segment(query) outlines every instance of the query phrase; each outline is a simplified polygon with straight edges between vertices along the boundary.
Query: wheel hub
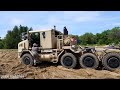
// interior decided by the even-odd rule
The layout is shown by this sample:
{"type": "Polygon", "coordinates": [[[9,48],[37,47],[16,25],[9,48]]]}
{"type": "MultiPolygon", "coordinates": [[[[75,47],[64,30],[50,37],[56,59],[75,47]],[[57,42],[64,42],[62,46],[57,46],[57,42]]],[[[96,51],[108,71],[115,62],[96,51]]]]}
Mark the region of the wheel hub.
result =
{"type": "Polygon", "coordinates": [[[108,59],[107,63],[109,67],[114,68],[118,68],[120,66],[120,62],[118,58],[116,57],[112,57],[108,59]]]}
{"type": "Polygon", "coordinates": [[[83,64],[88,67],[92,67],[94,64],[94,59],[91,57],[86,57],[85,59],[84,57],[83,64]]]}
{"type": "Polygon", "coordinates": [[[25,64],[28,65],[30,64],[30,58],[29,57],[25,57],[24,60],[25,64]]]}
{"type": "Polygon", "coordinates": [[[64,65],[69,66],[71,66],[73,62],[71,57],[66,57],[63,61],[64,65]]]}

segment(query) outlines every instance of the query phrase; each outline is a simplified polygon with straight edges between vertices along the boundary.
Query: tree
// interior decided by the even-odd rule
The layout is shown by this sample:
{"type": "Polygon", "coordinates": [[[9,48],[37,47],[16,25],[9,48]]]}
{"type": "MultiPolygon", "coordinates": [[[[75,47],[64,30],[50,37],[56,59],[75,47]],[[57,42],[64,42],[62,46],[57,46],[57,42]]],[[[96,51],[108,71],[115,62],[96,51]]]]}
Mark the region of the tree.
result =
{"type": "Polygon", "coordinates": [[[3,39],[2,40],[0,36],[0,49],[3,49],[4,48],[4,44],[3,39]]]}
{"type": "MultiPolygon", "coordinates": [[[[120,27],[115,27],[110,30],[104,30],[103,32],[99,33],[98,32],[95,36],[93,33],[90,33],[88,32],[80,36],[76,35],[75,35],[78,41],[79,40],[80,40],[80,44],[86,45],[89,44],[101,44],[99,45],[104,44],[109,44],[113,43],[118,44],[119,41],[120,43],[120,27]]],[[[14,26],[12,30],[8,30],[8,31],[4,39],[1,39],[1,36],[0,39],[0,49],[4,48],[9,49],[17,49],[18,45],[18,44],[21,40],[22,42],[21,37],[22,32],[32,31],[33,30],[31,26],[31,28],[26,27],[28,26],[23,26],[22,25],[18,26],[14,26]]]]}
{"type": "Polygon", "coordinates": [[[103,31],[103,32],[99,34],[98,32],[96,35],[98,45],[99,44],[108,44],[112,41],[111,40],[109,37],[111,30],[107,30],[103,31]]]}
{"type": "Polygon", "coordinates": [[[100,44],[109,44],[113,43],[118,44],[119,41],[120,43],[120,27],[115,27],[110,30],[105,30],[101,33],[97,33],[96,35],[97,39],[97,43],[100,44]]]}
{"type": "Polygon", "coordinates": [[[112,41],[114,41],[112,42],[118,44],[120,41],[120,27],[116,27],[112,29],[110,34],[109,37],[111,40],[112,41]]]}
{"type": "Polygon", "coordinates": [[[85,44],[83,45],[90,44],[96,44],[96,39],[95,35],[94,35],[91,33],[85,33],[85,34],[80,36],[81,44],[85,44]]]}
{"type": "Polygon", "coordinates": [[[29,29],[27,26],[23,26],[21,24],[18,28],[18,26],[14,26],[13,30],[8,30],[8,31],[5,38],[4,39],[4,43],[5,41],[4,46],[5,48],[10,49],[17,49],[18,45],[18,44],[21,40],[21,36],[22,32],[26,32],[30,30],[32,30],[32,28],[29,29]]]}

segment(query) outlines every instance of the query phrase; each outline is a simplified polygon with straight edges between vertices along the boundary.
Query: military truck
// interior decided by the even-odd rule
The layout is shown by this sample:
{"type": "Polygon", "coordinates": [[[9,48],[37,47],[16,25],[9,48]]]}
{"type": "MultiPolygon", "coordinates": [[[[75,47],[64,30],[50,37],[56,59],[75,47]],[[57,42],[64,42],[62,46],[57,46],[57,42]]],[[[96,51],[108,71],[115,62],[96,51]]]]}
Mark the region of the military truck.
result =
{"type": "Polygon", "coordinates": [[[95,48],[96,52],[96,57],[97,55],[100,63],[101,61],[101,66],[102,64],[104,68],[111,71],[118,69],[120,69],[120,48],[118,47],[107,47],[97,48],[98,47],[95,48]]]}
{"type": "Polygon", "coordinates": [[[82,47],[77,45],[76,39],[69,35],[68,34],[68,30],[65,28],[64,27],[63,33],[55,29],[57,28],[55,27],[52,29],[44,30],[28,31],[27,33],[23,33],[22,36],[22,41],[18,43],[18,58],[20,58],[21,62],[26,65],[33,65],[34,67],[34,59],[35,61],[32,51],[31,53],[33,43],[37,43],[40,48],[39,52],[38,50],[39,60],[37,60],[42,62],[45,61],[56,63],[60,63],[63,67],[68,68],[75,68],[77,64],[84,68],[92,68],[96,69],[99,65],[99,59],[97,57],[95,52],[96,52],[94,48],[87,47],[83,48],[82,47]]]}

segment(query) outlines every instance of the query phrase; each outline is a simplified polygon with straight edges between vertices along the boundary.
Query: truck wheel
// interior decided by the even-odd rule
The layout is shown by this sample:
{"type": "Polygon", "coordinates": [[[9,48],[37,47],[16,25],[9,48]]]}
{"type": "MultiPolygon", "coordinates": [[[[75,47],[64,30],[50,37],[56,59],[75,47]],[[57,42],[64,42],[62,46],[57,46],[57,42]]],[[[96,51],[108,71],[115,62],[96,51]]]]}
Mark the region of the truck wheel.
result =
{"type": "Polygon", "coordinates": [[[80,66],[83,68],[89,68],[96,69],[98,67],[99,63],[99,61],[95,55],[91,53],[86,53],[82,55],[79,60],[80,66]]]}
{"type": "Polygon", "coordinates": [[[71,53],[67,53],[65,54],[61,57],[61,61],[60,61],[63,67],[68,68],[75,68],[77,64],[77,60],[75,56],[71,53]]]}
{"type": "Polygon", "coordinates": [[[28,65],[34,66],[32,65],[34,65],[34,61],[32,56],[29,54],[24,54],[21,59],[23,64],[28,65]]]}
{"type": "Polygon", "coordinates": [[[112,71],[116,69],[120,68],[120,54],[111,52],[112,53],[109,53],[104,56],[103,55],[102,63],[105,68],[106,69],[112,71]]]}

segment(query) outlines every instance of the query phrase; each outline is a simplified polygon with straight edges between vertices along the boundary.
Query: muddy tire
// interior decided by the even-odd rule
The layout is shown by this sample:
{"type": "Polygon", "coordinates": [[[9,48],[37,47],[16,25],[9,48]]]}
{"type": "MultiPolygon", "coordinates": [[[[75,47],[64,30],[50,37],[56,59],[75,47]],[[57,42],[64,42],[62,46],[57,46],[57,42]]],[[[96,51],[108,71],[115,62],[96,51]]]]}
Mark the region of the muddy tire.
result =
{"type": "Polygon", "coordinates": [[[77,64],[77,60],[75,56],[71,53],[65,53],[61,58],[61,60],[60,61],[62,66],[66,68],[75,68],[77,64]]]}
{"type": "Polygon", "coordinates": [[[120,54],[119,53],[115,53],[111,52],[113,53],[109,53],[104,56],[103,55],[102,63],[105,68],[106,69],[112,71],[120,68],[120,54]]]}
{"type": "Polygon", "coordinates": [[[99,61],[95,55],[91,53],[86,53],[82,55],[79,60],[79,63],[82,68],[89,68],[96,69],[99,65],[99,61]]]}
{"type": "Polygon", "coordinates": [[[34,65],[34,61],[33,57],[29,54],[24,54],[21,59],[21,60],[23,64],[33,66],[34,65]]]}

